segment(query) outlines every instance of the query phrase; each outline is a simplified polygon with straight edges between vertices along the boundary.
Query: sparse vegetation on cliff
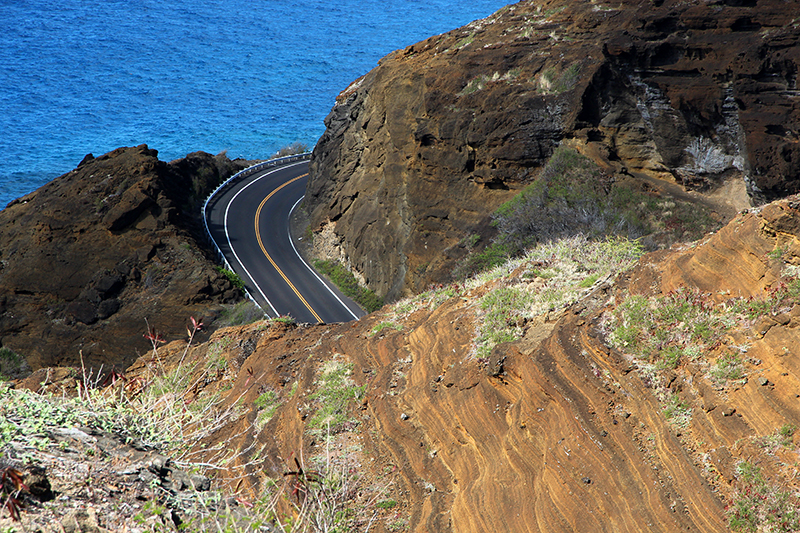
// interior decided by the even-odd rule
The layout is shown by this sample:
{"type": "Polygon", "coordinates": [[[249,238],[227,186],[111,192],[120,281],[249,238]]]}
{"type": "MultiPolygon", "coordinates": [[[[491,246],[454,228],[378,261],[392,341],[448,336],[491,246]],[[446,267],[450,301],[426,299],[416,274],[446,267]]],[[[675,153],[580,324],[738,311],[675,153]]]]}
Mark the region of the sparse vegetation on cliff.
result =
{"type": "Polygon", "coordinates": [[[742,461],[737,465],[736,492],[733,500],[728,508],[729,516],[729,523],[732,530],[739,532],[754,533],[760,531],[768,531],[772,533],[787,533],[800,531],[800,499],[797,495],[774,485],[767,480],[759,467],[747,461],[742,461]]]}
{"type": "Polygon", "coordinates": [[[317,383],[317,391],[309,397],[315,401],[317,409],[308,424],[309,431],[314,435],[319,436],[338,433],[346,429],[350,420],[349,411],[350,403],[362,399],[365,390],[364,386],[356,386],[351,376],[353,365],[334,358],[322,368],[317,383]]]}
{"type": "Polygon", "coordinates": [[[284,157],[293,155],[297,155],[309,152],[309,148],[307,144],[298,141],[286,146],[281,148],[275,153],[274,157],[284,157]]]}
{"type": "Polygon", "coordinates": [[[471,287],[504,276],[507,281],[492,289],[480,299],[480,306],[485,312],[476,344],[478,357],[487,357],[497,343],[511,341],[520,337],[526,322],[534,318],[562,308],[576,301],[601,280],[609,280],[621,272],[631,267],[642,254],[642,247],[638,242],[616,237],[598,241],[592,241],[581,235],[538,245],[528,251],[522,258],[508,261],[503,265],[479,274],[466,286],[471,287]]]}
{"type": "Polygon", "coordinates": [[[487,247],[470,253],[457,270],[458,275],[469,275],[501,264],[510,258],[520,256],[527,249],[537,244],[581,233],[591,239],[602,239],[607,236],[616,235],[632,239],[648,236],[641,241],[651,248],[681,240],[694,240],[719,225],[695,206],[679,201],[666,201],[638,191],[627,184],[620,184],[600,170],[596,163],[569,147],[563,146],[557,148],[535,181],[499,208],[491,215],[498,234],[487,247]]]}
{"type": "Polygon", "coordinates": [[[216,270],[225,276],[231,283],[235,287],[240,290],[244,290],[244,283],[240,276],[234,272],[230,270],[223,267],[217,266],[216,270]]]}
{"type": "Polygon", "coordinates": [[[609,340],[613,346],[643,365],[655,365],[656,370],[669,370],[690,362],[700,363],[712,380],[722,387],[747,377],[742,363],[746,347],[741,347],[737,350],[722,346],[722,337],[733,328],[752,328],[756,319],[764,315],[771,316],[791,309],[798,301],[799,279],[787,278],[778,283],[761,298],[725,298],[683,287],[662,296],[658,295],[647,298],[640,295],[631,295],[617,306],[610,328],[609,340]]]}
{"type": "Polygon", "coordinates": [[[360,285],[353,274],[340,263],[329,260],[314,260],[314,266],[318,271],[326,276],[347,296],[351,298],[367,311],[372,312],[383,306],[383,300],[372,291],[360,285]]]}

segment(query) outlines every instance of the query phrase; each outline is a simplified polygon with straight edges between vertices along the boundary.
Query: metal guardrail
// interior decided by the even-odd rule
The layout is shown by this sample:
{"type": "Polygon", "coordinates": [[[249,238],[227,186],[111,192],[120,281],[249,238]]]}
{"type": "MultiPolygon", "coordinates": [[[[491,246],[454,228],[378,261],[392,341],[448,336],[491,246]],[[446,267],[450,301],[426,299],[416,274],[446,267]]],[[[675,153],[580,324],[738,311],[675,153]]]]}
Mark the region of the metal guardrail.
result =
{"type": "MultiPolygon", "coordinates": [[[[228,270],[233,271],[227,259],[211,234],[208,224],[207,211],[208,204],[218,193],[229,188],[241,180],[255,173],[268,168],[281,166],[299,161],[310,159],[311,153],[306,151],[306,153],[282,157],[268,160],[251,166],[240,171],[229,178],[208,195],[202,207],[202,215],[207,237],[210,242],[215,248],[219,262],[223,264],[224,268],[228,270]]],[[[252,296],[245,287],[244,291],[247,297],[258,307],[263,310],[256,300],[252,296]]]]}

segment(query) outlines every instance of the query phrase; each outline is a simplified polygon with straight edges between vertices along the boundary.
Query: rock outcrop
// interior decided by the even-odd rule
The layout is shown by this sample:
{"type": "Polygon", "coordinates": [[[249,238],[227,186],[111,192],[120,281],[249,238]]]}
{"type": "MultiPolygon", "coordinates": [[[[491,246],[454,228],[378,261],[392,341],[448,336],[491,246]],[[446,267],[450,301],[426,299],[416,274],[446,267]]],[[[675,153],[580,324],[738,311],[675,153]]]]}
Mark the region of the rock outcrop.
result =
{"type": "Polygon", "coordinates": [[[782,0],[573,2],[552,0],[520,2],[455,31],[431,38],[385,57],[377,67],[342,92],[326,121],[327,129],[315,148],[307,194],[313,229],[336,247],[336,255],[364,278],[370,288],[392,299],[446,278],[448,249],[485,223],[487,215],[534,177],[557,145],[567,139],[615,175],[646,176],[710,194],[727,183],[726,197],[739,190],[737,208],[746,207],[747,198],[756,205],[798,191],[800,114],[796,81],[800,55],[796,9],[782,0]]]}
{"type": "Polygon", "coordinates": [[[241,296],[217,270],[207,252],[197,204],[222,180],[243,167],[241,163],[199,152],[168,164],[157,159],[157,152],[144,145],[133,148],[121,148],[96,158],[89,156],[74,170],[22,198],[11,202],[0,214],[0,344],[24,357],[33,370],[47,366],[78,364],[81,353],[85,365],[96,368],[101,364],[123,368],[148,349],[148,341],[141,336],[147,329],[146,320],[166,336],[182,335],[189,315],[213,317],[223,302],[235,301],[241,296]]]}

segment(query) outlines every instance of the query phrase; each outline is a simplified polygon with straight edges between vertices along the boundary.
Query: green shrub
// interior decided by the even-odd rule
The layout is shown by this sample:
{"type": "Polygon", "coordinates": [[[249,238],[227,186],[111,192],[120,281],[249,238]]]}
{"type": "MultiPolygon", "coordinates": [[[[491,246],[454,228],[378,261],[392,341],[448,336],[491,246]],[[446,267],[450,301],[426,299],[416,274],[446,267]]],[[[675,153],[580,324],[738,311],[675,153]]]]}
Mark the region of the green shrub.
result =
{"type": "Polygon", "coordinates": [[[305,143],[299,142],[295,142],[281,148],[275,153],[274,157],[284,157],[293,155],[297,155],[309,152],[309,147],[305,143]]]}
{"type": "Polygon", "coordinates": [[[742,360],[740,355],[735,353],[730,352],[719,357],[711,367],[710,375],[718,382],[723,383],[730,381],[736,381],[744,378],[745,374],[742,360]]]}
{"type": "Polygon", "coordinates": [[[555,68],[550,68],[544,71],[539,78],[538,83],[539,90],[544,94],[560,94],[574,88],[578,81],[581,68],[580,63],[573,63],[567,68],[560,72],[555,68]]]}
{"type": "Polygon", "coordinates": [[[326,276],[347,296],[352,299],[368,312],[372,312],[380,309],[383,305],[383,299],[367,288],[359,285],[354,275],[339,262],[327,260],[314,260],[314,266],[318,271],[326,276]]]}
{"type": "Polygon", "coordinates": [[[636,238],[645,233],[648,229],[634,223],[618,206],[615,197],[607,192],[610,183],[594,162],[570,148],[559,147],[554,152],[535,182],[525,188],[515,197],[498,208],[492,218],[498,230],[497,241],[510,247],[512,254],[517,254],[539,241],[556,239],[579,233],[594,238],[615,234],[636,238]]]}
{"type": "Polygon", "coordinates": [[[387,329],[391,329],[394,330],[399,331],[403,329],[402,325],[389,322],[381,322],[372,328],[369,336],[374,336],[378,334],[387,329]]]}
{"type": "Polygon", "coordinates": [[[493,242],[482,250],[473,253],[467,256],[465,260],[457,267],[455,273],[456,277],[465,277],[471,274],[488,270],[501,265],[521,251],[519,247],[504,243],[497,242],[493,242]]]}
{"type": "Polygon", "coordinates": [[[778,434],[781,439],[781,444],[785,447],[790,447],[793,442],[793,438],[797,428],[794,424],[785,424],[778,429],[778,434]]]}
{"type": "Polygon", "coordinates": [[[672,423],[680,427],[685,428],[688,426],[691,420],[692,411],[690,406],[680,400],[677,394],[674,394],[667,398],[666,405],[663,409],[665,417],[672,423]]]}
{"type": "Polygon", "coordinates": [[[265,319],[265,315],[262,309],[258,307],[255,303],[249,300],[244,300],[231,306],[226,306],[222,311],[219,320],[220,327],[234,326],[250,324],[257,321],[265,319]]]}
{"type": "Polygon", "coordinates": [[[637,352],[641,344],[640,339],[650,331],[652,327],[652,320],[649,313],[649,301],[644,297],[637,294],[626,299],[617,309],[618,326],[614,330],[611,338],[612,344],[629,352],[637,352]]]}
{"type": "Polygon", "coordinates": [[[584,280],[579,283],[579,287],[584,288],[588,288],[594,285],[594,284],[599,278],[599,274],[595,273],[596,274],[591,274],[584,279],[584,280]]]}
{"type": "Polygon", "coordinates": [[[396,500],[391,499],[387,499],[389,500],[382,500],[378,502],[377,501],[376,507],[380,508],[381,509],[389,509],[394,508],[397,504],[396,500]]]}
{"type": "Polygon", "coordinates": [[[693,204],[659,198],[633,189],[617,182],[603,172],[592,160],[565,146],[560,146],[555,150],[535,181],[497,209],[492,215],[492,224],[497,230],[497,236],[482,250],[476,249],[457,268],[455,275],[464,277],[501,264],[508,258],[517,257],[536,244],[582,233],[590,239],[602,239],[612,235],[636,239],[647,235],[652,247],[671,244],[678,240],[693,240],[720,226],[703,211],[693,204]]]}
{"type": "Polygon", "coordinates": [[[256,420],[258,427],[263,427],[266,423],[270,421],[281,404],[278,394],[272,390],[267,390],[259,395],[255,401],[254,404],[258,410],[256,420]]]}
{"type": "Polygon", "coordinates": [[[227,278],[231,283],[235,287],[240,290],[244,290],[245,286],[243,281],[239,275],[234,272],[223,267],[217,266],[216,270],[227,278]]]}
{"type": "Polygon", "coordinates": [[[351,377],[353,365],[336,360],[328,361],[323,367],[317,383],[317,391],[309,397],[316,402],[317,410],[308,423],[309,432],[321,437],[327,433],[334,434],[345,430],[350,417],[348,411],[350,403],[363,398],[366,386],[356,386],[351,377]]]}
{"type": "Polygon", "coordinates": [[[283,315],[278,317],[270,319],[271,322],[284,324],[289,325],[295,324],[295,322],[296,322],[294,318],[288,315],[283,315]]]}
{"type": "Polygon", "coordinates": [[[770,483],[762,474],[760,468],[744,460],[737,467],[736,491],[731,503],[727,507],[729,525],[733,531],[754,532],[761,530],[777,533],[786,533],[800,531],[800,501],[796,495],[770,483]]]}

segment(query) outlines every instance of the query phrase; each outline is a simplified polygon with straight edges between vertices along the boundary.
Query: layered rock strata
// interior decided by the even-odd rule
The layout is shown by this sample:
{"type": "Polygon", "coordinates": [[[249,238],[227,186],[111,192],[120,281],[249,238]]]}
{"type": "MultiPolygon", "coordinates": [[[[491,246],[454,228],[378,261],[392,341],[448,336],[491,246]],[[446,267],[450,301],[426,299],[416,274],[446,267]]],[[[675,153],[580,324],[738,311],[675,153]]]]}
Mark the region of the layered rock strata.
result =
{"type": "MultiPolygon", "coordinates": [[[[745,498],[740,464],[757,465],[773,494],[797,494],[798,482],[800,356],[797,352],[800,304],[795,296],[786,309],[756,317],[753,324],[728,324],[724,337],[693,359],[687,356],[657,379],[645,363],[614,347],[608,320],[620,303],[631,297],[658,298],[683,288],[712,304],[735,296],[741,302],[762,301],[781,286],[781,277],[800,264],[800,212],[795,200],[776,203],[741,214],[721,231],[700,243],[648,254],[626,275],[596,285],[574,304],[525,322],[523,338],[496,346],[487,359],[475,357],[475,331],[485,312],[479,299],[511,281],[499,279],[449,298],[429,296],[401,302],[352,324],[289,326],[275,322],[218,331],[208,344],[190,350],[193,388],[185,397],[190,405],[221,394],[220,412],[243,405],[240,415],[203,446],[237,458],[215,477],[249,500],[296,468],[293,457],[319,472],[346,471],[354,475],[353,502],[378,495],[397,504],[372,516],[371,531],[390,531],[400,522],[411,531],[530,531],[727,532],[734,507],[745,498]],[[352,366],[348,413],[342,425],[331,425],[328,434],[313,422],[326,401],[324,371],[352,366]],[[722,384],[708,371],[714,360],[726,352],[746,350],[739,377],[722,384]],[[683,422],[670,418],[663,398],[677,397],[687,414],[683,422]],[[269,416],[259,398],[264,394],[272,398],[269,416]],[[207,361],[221,357],[227,364],[212,367],[207,361]],[[781,442],[774,437],[787,428],[781,442]]],[[[160,352],[167,369],[183,358],[186,346],[178,341],[160,352]]],[[[127,376],[145,375],[153,355],[138,361],[127,376]]],[[[291,500],[291,485],[282,489],[291,500]]]]}

